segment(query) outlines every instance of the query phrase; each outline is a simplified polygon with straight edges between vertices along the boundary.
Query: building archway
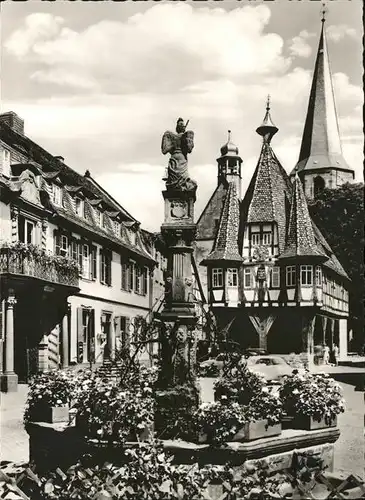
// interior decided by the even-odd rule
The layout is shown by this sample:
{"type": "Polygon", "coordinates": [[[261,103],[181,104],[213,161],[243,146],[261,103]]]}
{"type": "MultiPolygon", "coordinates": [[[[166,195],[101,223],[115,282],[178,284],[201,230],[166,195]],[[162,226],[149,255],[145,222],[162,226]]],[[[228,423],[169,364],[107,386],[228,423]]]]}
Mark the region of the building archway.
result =
{"type": "Polygon", "coordinates": [[[314,178],[314,196],[318,195],[325,187],[325,180],[320,176],[318,176],[314,178]]]}

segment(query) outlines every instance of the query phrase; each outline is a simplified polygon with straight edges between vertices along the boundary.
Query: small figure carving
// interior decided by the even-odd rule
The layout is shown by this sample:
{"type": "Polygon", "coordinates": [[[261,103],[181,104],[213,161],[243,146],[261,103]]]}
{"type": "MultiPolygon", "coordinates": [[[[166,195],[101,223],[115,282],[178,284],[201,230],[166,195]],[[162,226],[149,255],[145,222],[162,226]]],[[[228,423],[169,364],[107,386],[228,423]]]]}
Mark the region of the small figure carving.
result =
{"type": "Polygon", "coordinates": [[[161,149],[163,154],[170,153],[171,156],[169,160],[167,171],[167,179],[165,174],[164,180],[166,180],[166,188],[181,191],[192,191],[196,189],[197,183],[189,177],[187,155],[193,150],[194,144],[194,132],[190,130],[186,131],[186,127],[188,123],[184,124],[183,118],[179,118],[176,127],[176,133],[167,130],[163,135],[161,149]]]}

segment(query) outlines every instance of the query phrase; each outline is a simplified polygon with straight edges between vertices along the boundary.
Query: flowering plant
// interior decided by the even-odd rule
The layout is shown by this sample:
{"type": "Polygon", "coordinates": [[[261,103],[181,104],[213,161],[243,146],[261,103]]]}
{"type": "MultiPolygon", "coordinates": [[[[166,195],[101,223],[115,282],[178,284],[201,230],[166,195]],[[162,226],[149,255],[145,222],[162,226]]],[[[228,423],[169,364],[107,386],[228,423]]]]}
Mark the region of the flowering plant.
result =
{"type": "Polygon", "coordinates": [[[207,435],[209,441],[217,445],[222,444],[233,439],[233,438],[246,422],[247,418],[245,408],[241,405],[235,402],[231,403],[219,402],[203,403],[194,414],[193,419],[196,431],[198,435],[207,435]]]}
{"type": "Polygon", "coordinates": [[[254,396],[252,398],[247,406],[245,407],[247,420],[251,422],[261,420],[268,420],[268,426],[272,426],[281,422],[283,415],[283,406],[277,394],[271,394],[267,387],[263,387],[261,391],[254,396]]]}
{"type": "Polygon", "coordinates": [[[36,261],[41,263],[45,265],[55,265],[58,269],[63,270],[74,272],[79,272],[79,267],[78,262],[71,258],[64,256],[54,254],[34,244],[19,241],[12,243],[2,243],[0,248],[9,249],[12,253],[20,255],[24,257],[30,257],[36,261]]]}
{"type": "Polygon", "coordinates": [[[254,396],[260,393],[266,384],[264,377],[250,371],[245,363],[238,363],[233,369],[223,374],[223,376],[216,382],[214,387],[215,391],[215,399],[219,401],[224,397],[226,399],[230,401],[234,401],[244,405],[248,404],[254,396]]]}
{"type": "Polygon", "coordinates": [[[73,398],[75,387],[73,380],[72,372],[64,371],[53,371],[51,372],[44,373],[35,377],[30,385],[24,415],[24,421],[29,422],[32,418],[33,412],[41,407],[56,407],[69,405],[73,398]]]}
{"type": "Polygon", "coordinates": [[[284,382],[280,390],[280,397],[282,401],[285,412],[290,416],[300,415],[313,417],[317,422],[324,418],[327,423],[333,420],[336,416],[345,410],[344,401],[339,384],[326,373],[322,373],[312,374],[308,372],[304,374],[295,373],[284,378],[284,382]]]}
{"type": "Polygon", "coordinates": [[[121,385],[112,380],[100,377],[98,373],[90,373],[88,377],[82,378],[74,393],[78,421],[84,424],[86,433],[93,434],[102,439],[109,438],[122,441],[142,434],[144,430],[152,425],[154,416],[154,402],[152,394],[151,374],[147,368],[141,367],[139,375],[135,380],[133,385],[121,385]]]}

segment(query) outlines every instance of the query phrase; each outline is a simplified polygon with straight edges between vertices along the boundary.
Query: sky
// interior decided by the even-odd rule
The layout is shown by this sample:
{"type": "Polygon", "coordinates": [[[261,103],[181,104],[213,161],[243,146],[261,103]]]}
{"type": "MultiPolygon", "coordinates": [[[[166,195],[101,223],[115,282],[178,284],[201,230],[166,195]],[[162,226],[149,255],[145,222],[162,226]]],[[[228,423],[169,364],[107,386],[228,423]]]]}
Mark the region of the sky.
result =
{"type": "MultiPolygon", "coordinates": [[[[264,117],[267,94],[271,95],[271,116],[279,131],[271,144],[287,173],[293,169],[298,159],[321,24],[321,2],[307,0],[245,1],[227,0],[219,1],[79,2],[30,0],[26,2],[1,2],[1,112],[14,111],[25,120],[25,134],[52,154],[63,156],[67,165],[82,174],[86,170],[148,230],[158,231],[163,219],[162,178],[169,159],[161,154],[161,139],[165,130],[174,130],[177,118],[190,119],[189,128],[195,132],[195,147],[189,158],[189,173],[198,183],[196,214],[200,214],[217,184],[217,160],[229,128],[242,158],[243,195],[248,185],[260,154],[261,139],[255,132],[264,117]]],[[[360,183],[363,177],[362,0],[334,0],[327,3],[326,23],[328,46],[344,156],[360,183]]]]}

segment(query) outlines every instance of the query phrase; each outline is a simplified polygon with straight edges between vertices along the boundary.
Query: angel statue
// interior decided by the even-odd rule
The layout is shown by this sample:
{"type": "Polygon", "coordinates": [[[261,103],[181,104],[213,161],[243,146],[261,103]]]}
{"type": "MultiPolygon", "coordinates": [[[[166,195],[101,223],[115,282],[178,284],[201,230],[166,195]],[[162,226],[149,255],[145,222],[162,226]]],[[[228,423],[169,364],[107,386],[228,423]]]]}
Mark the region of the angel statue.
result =
{"type": "Polygon", "coordinates": [[[176,133],[167,130],[163,135],[161,149],[163,154],[170,153],[171,157],[170,157],[167,169],[167,177],[165,174],[166,188],[182,191],[191,191],[196,189],[197,183],[189,177],[188,170],[188,163],[187,156],[192,150],[194,146],[194,132],[190,130],[186,131],[186,127],[189,123],[184,124],[184,120],[179,117],[176,127],[176,133]]]}

